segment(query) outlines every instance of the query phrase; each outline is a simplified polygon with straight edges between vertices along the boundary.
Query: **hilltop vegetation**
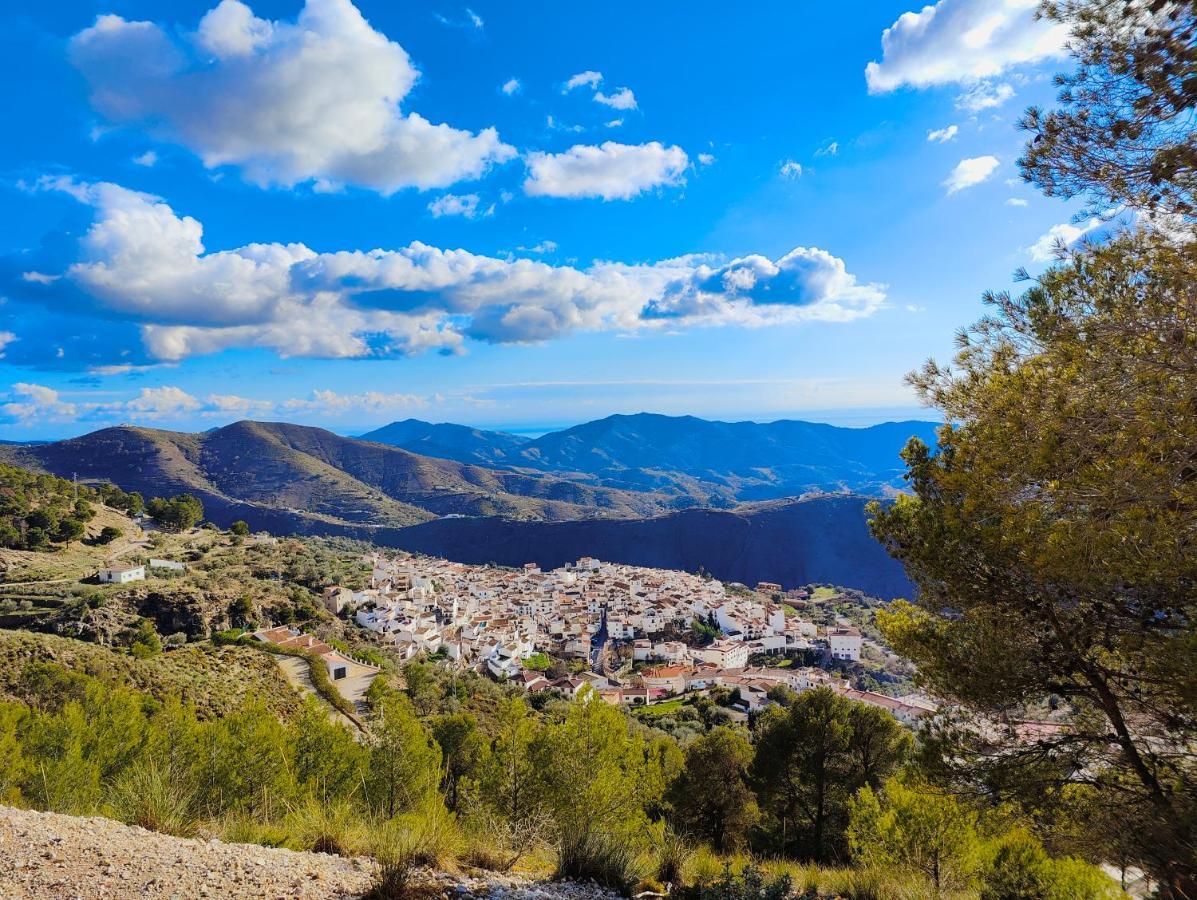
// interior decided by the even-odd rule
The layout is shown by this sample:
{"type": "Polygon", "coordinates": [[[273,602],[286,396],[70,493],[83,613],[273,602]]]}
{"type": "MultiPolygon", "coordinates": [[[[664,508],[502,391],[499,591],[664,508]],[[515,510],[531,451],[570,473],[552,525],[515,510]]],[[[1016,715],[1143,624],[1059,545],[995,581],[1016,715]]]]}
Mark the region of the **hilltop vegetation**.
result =
{"type": "Polygon", "coordinates": [[[121,687],[141,692],[159,702],[176,699],[194,705],[197,716],[203,719],[220,718],[244,706],[250,698],[258,698],[272,715],[293,719],[299,709],[299,701],[269,656],[245,647],[212,645],[207,642],[187,645],[145,659],[97,645],[58,636],[0,629],[0,697],[37,707],[56,706],[66,697],[80,695],[84,684],[95,682],[110,688],[121,687]]]}
{"type": "MultiPolygon", "coordinates": [[[[97,502],[124,512],[135,513],[141,511],[142,499],[137,493],[129,494],[108,484],[95,487],[80,486],[61,478],[33,472],[14,466],[0,464],[0,547],[23,550],[44,550],[53,545],[67,544],[84,536],[87,525],[95,518],[97,502]]],[[[97,542],[106,543],[117,536],[110,533],[96,536],[97,542]]]]}
{"type": "MultiPolygon", "coordinates": [[[[9,763],[0,774],[0,795],[6,802],[77,814],[104,814],[176,835],[211,834],[293,848],[378,855],[392,884],[414,863],[445,866],[458,860],[486,868],[548,871],[627,889],[636,883],[717,885],[723,862],[698,844],[729,851],[745,846],[798,859],[848,860],[849,844],[867,833],[869,852],[893,854],[885,869],[827,871],[774,862],[770,875],[814,887],[829,880],[857,895],[940,888],[966,898],[1001,877],[1005,883],[1049,885],[1060,897],[1115,897],[1112,884],[1088,865],[1049,858],[1033,838],[1010,831],[1010,820],[924,789],[915,798],[898,787],[912,779],[909,736],[887,715],[818,690],[758,720],[751,734],[726,726],[696,740],[683,753],[672,740],[638,726],[616,708],[591,700],[551,702],[538,713],[511,690],[469,673],[458,675],[419,662],[406,667],[402,691],[380,679],[370,691],[369,740],[361,743],[311,699],[290,719],[281,719],[252,698],[218,718],[204,718],[188,701],[147,695],[129,684],[44,663],[31,669],[38,689],[19,701],[0,702],[0,741],[9,763]],[[900,853],[911,846],[941,854],[943,865],[932,878],[900,853]],[[934,827],[914,837],[891,824],[914,817],[934,827]],[[945,816],[963,825],[947,844],[933,834],[945,816]],[[1013,862],[1001,852],[1017,838],[1030,850],[1013,862]]],[[[738,860],[727,879],[752,881],[755,870],[738,860]]]]}

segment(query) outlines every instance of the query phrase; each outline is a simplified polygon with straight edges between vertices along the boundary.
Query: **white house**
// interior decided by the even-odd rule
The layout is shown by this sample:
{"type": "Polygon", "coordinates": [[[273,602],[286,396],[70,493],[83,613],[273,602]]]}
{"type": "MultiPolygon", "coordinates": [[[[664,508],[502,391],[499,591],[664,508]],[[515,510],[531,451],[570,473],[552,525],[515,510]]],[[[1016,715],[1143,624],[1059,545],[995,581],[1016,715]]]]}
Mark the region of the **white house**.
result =
{"type": "Polygon", "coordinates": [[[747,665],[748,655],[748,646],[741,642],[723,639],[717,640],[707,646],[693,651],[693,655],[704,661],[713,663],[721,668],[727,669],[742,668],[747,665]]]}
{"type": "Polygon", "coordinates": [[[143,565],[133,567],[100,569],[98,575],[99,581],[103,583],[124,584],[145,579],[145,569],[143,565]]]}
{"type": "Polygon", "coordinates": [[[855,661],[859,661],[861,655],[862,639],[860,632],[855,628],[837,628],[828,630],[827,639],[832,657],[836,659],[855,661]]]}

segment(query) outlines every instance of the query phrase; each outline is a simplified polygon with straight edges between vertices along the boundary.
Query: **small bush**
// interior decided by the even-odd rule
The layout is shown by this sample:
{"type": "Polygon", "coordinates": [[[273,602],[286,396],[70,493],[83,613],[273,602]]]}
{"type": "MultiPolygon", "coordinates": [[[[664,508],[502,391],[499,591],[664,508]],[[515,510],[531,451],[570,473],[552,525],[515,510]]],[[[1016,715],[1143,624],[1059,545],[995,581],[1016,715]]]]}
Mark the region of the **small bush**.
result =
{"type": "Polygon", "coordinates": [[[986,865],[982,873],[981,900],[1105,900],[1122,896],[1118,886],[1098,868],[1082,861],[1068,858],[1056,859],[1050,858],[1038,840],[1025,830],[1016,829],[998,839],[990,849],[986,865]]]}
{"type": "Polygon", "coordinates": [[[344,799],[323,802],[310,796],[306,801],[291,812],[284,819],[282,825],[297,848],[323,853],[342,856],[352,856],[362,851],[367,843],[360,811],[348,800],[344,799]]]}
{"type": "Polygon", "coordinates": [[[106,545],[123,536],[123,531],[119,528],[112,526],[104,526],[94,540],[95,545],[106,545]]]}
{"type": "Polygon", "coordinates": [[[684,836],[667,827],[656,843],[656,879],[665,884],[679,885],[683,883],[686,866],[694,852],[684,836]]]}
{"type": "Polygon", "coordinates": [[[290,837],[286,829],[279,824],[259,819],[244,813],[230,815],[220,821],[216,829],[220,838],[227,843],[238,843],[255,844],[271,847],[287,847],[290,837]]]}
{"type": "Polygon", "coordinates": [[[575,835],[565,834],[559,839],[556,877],[560,879],[589,880],[618,891],[625,892],[649,873],[637,848],[626,836],[587,829],[575,835]]]}
{"type": "Polygon", "coordinates": [[[404,859],[380,859],[378,871],[371,886],[362,896],[361,900],[408,900],[412,895],[411,884],[412,864],[404,859]]]}
{"type": "Polygon", "coordinates": [[[786,873],[770,878],[758,867],[753,864],[746,865],[738,874],[734,873],[730,864],[725,863],[722,875],[714,881],[699,885],[684,893],[683,896],[697,900],[785,900],[791,892],[793,885],[790,875],[786,873]]]}
{"type": "Polygon", "coordinates": [[[189,837],[197,833],[201,819],[197,805],[197,794],[183,774],[170,767],[160,767],[151,760],[131,767],[123,773],[113,787],[110,804],[112,814],[121,821],[151,830],[178,836],[189,837]]]}

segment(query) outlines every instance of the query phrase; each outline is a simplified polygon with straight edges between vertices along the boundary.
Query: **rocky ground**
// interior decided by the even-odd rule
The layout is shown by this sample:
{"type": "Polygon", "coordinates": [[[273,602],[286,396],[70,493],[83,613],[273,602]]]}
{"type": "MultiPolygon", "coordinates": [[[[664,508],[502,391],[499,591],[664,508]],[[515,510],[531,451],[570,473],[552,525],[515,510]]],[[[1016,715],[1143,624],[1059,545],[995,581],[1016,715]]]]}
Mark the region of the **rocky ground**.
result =
{"type": "MultiPolygon", "coordinates": [[[[0,897],[10,900],[122,900],[126,898],[222,898],[304,898],[308,900],[358,897],[371,886],[375,876],[375,864],[367,858],[356,859],[208,840],[176,838],[101,818],[81,818],[0,807],[0,897]]],[[[588,885],[532,882],[500,876],[476,878],[444,873],[416,872],[412,880],[422,896],[487,897],[497,900],[614,900],[614,896],[588,885]]]]}

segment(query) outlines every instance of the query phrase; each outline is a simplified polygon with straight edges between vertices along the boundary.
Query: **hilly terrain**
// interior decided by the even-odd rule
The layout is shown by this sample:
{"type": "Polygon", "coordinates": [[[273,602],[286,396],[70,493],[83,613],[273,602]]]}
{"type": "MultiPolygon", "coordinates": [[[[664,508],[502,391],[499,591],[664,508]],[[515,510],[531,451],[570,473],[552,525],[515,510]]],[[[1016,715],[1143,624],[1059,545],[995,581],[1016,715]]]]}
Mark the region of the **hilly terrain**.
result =
{"type": "Polygon", "coordinates": [[[863,509],[868,497],[889,495],[900,481],[899,449],[912,434],[934,440],[932,424],[908,421],[855,430],[802,422],[726,423],[652,415],[615,416],[530,440],[494,432],[406,420],[372,434],[445,455],[432,456],[373,440],[346,438],[316,427],[247,421],[195,434],[129,426],[110,427],[73,439],[37,445],[0,446],[0,460],[83,481],[106,481],[148,497],[190,493],[203,501],[206,518],[223,527],[243,518],[251,527],[279,534],[340,535],[463,561],[520,565],[530,560],[551,568],[584,555],[646,566],[708,571],[722,580],[775,581],[789,587],[815,582],[845,584],[884,598],[912,593],[901,568],[868,533],[863,509]],[[489,461],[488,465],[447,458],[448,454],[489,461]]]}
{"type": "Polygon", "coordinates": [[[761,580],[779,583],[786,589],[812,583],[847,585],[883,599],[913,596],[914,589],[900,566],[869,533],[864,508],[869,498],[837,495],[743,505],[733,510],[690,509],[638,520],[592,520],[554,523],[481,519],[442,519],[398,530],[384,529],[372,535],[376,543],[474,564],[492,563],[515,567],[531,561],[548,570],[589,555],[614,562],[695,572],[702,568],[718,579],[753,584],[761,580]]]}
{"type": "Polygon", "coordinates": [[[396,446],[424,455],[489,466],[508,464],[520,465],[519,450],[530,442],[529,438],[504,432],[485,430],[449,423],[434,424],[411,418],[394,422],[360,436],[360,439],[396,446]]]}
{"type": "Polygon", "coordinates": [[[194,434],[128,426],[103,429],[77,438],[42,445],[0,448],[0,458],[64,477],[107,481],[149,497],[188,492],[202,499],[209,518],[221,525],[242,517],[256,527],[281,533],[335,531],[337,525],[399,527],[450,514],[556,520],[602,515],[625,516],[651,515],[666,508],[660,497],[580,484],[543,474],[496,470],[417,454],[396,447],[342,437],[321,429],[287,424],[243,421],[207,432],[194,434]]]}
{"type": "Polygon", "coordinates": [[[886,495],[901,487],[904,468],[898,453],[913,435],[934,446],[936,423],[919,421],[890,422],[865,428],[847,428],[788,419],[770,423],[710,421],[690,416],[678,417],[642,413],[633,415],[615,415],[528,440],[509,434],[408,420],[391,424],[362,437],[454,460],[544,472],[581,483],[668,495],[678,505],[729,507],[737,503],[837,491],[886,495]]]}

